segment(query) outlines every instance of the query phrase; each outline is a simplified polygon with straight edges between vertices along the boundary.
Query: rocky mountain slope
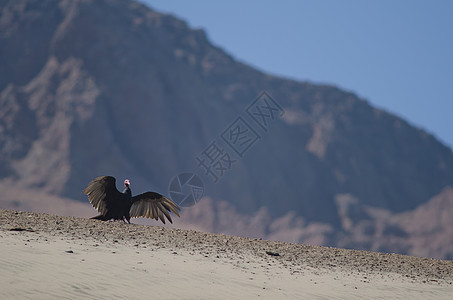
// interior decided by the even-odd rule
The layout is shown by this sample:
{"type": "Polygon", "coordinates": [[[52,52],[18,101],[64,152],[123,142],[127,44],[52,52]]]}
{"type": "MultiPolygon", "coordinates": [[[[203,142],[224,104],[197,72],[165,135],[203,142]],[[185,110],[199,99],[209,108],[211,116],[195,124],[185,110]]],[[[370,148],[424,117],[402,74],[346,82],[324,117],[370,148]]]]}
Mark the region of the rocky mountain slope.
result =
{"type": "MultiPolygon", "coordinates": [[[[323,234],[313,242],[328,245],[350,245],[374,250],[388,235],[376,227],[384,211],[402,221],[407,211],[419,211],[420,224],[437,222],[440,203],[428,201],[437,195],[441,198],[453,185],[453,158],[451,150],[424,131],[389,113],[373,107],[352,93],[334,87],[294,81],[268,75],[239,62],[222,50],[211,44],[203,31],[191,29],[184,21],[152,10],[134,1],[106,0],[1,1],[0,8],[0,178],[1,187],[23,189],[86,201],[81,191],[92,178],[106,174],[114,175],[120,180],[130,177],[134,193],[151,189],[168,195],[169,182],[182,171],[197,174],[203,184],[206,198],[188,210],[206,209],[206,215],[212,216],[216,231],[228,231],[234,224],[220,217],[228,207],[239,216],[249,219],[265,211],[266,225],[263,234],[270,237],[274,225],[283,240],[307,241],[307,235],[290,235],[295,229],[318,228],[323,234]],[[347,237],[359,235],[365,238],[361,243],[352,243],[347,237]],[[424,204],[435,206],[429,214],[422,208],[424,204]],[[373,215],[368,209],[379,212],[373,215]]],[[[445,256],[453,247],[451,243],[442,247],[445,256]]],[[[391,251],[408,251],[396,245],[391,251]]]]}

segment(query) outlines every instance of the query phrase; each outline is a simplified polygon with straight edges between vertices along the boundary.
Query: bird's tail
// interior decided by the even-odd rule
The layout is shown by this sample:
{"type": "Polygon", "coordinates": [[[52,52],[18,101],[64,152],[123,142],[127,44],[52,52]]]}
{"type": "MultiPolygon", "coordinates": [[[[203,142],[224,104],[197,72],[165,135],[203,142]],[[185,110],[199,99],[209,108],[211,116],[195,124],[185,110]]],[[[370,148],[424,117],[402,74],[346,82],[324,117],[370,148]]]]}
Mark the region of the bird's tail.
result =
{"type": "Polygon", "coordinates": [[[106,221],[110,218],[105,217],[107,216],[102,215],[98,215],[98,216],[93,217],[90,219],[95,219],[99,220],[106,221]]]}

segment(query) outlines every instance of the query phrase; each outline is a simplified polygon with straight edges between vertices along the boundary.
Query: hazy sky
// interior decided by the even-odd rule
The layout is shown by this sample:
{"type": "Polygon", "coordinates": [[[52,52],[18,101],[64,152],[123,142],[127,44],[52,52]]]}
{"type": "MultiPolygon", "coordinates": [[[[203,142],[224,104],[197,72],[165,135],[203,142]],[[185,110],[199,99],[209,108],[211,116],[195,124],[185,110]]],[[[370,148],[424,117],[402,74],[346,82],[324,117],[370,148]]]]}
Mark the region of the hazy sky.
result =
{"type": "Polygon", "coordinates": [[[141,0],[156,10],[174,15],[188,22],[191,27],[204,29],[212,42],[239,60],[266,72],[298,80],[306,80],[316,83],[328,83],[353,92],[377,106],[404,118],[413,124],[426,130],[451,147],[453,143],[453,1],[445,0],[422,1],[414,0],[365,0],[259,1],[236,0],[224,1],[192,0],[141,0]]]}

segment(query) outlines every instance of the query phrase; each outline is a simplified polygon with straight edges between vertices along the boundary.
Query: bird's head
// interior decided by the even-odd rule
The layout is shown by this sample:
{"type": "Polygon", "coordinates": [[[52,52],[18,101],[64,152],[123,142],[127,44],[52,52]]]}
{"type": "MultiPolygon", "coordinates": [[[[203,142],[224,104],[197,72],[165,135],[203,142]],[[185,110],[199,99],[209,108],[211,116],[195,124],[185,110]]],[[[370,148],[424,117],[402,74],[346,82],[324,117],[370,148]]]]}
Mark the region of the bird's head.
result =
{"type": "Polygon", "coordinates": [[[128,179],[124,180],[124,183],[125,187],[129,187],[130,185],[130,181],[131,180],[128,179]]]}

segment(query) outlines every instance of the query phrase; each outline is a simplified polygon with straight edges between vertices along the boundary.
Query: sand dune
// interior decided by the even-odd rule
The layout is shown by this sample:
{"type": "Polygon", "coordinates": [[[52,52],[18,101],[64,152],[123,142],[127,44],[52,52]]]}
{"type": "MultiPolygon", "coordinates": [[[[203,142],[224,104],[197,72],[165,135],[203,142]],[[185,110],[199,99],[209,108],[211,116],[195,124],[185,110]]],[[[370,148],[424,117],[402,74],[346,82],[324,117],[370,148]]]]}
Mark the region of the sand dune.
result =
{"type": "Polygon", "coordinates": [[[450,299],[453,292],[453,262],[415,257],[266,241],[153,226],[130,225],[119,222],[108,222],[17,211],[0,210],[0,299],[103,299],[107,298],[152,299],[376,299],[450,299]]]}

